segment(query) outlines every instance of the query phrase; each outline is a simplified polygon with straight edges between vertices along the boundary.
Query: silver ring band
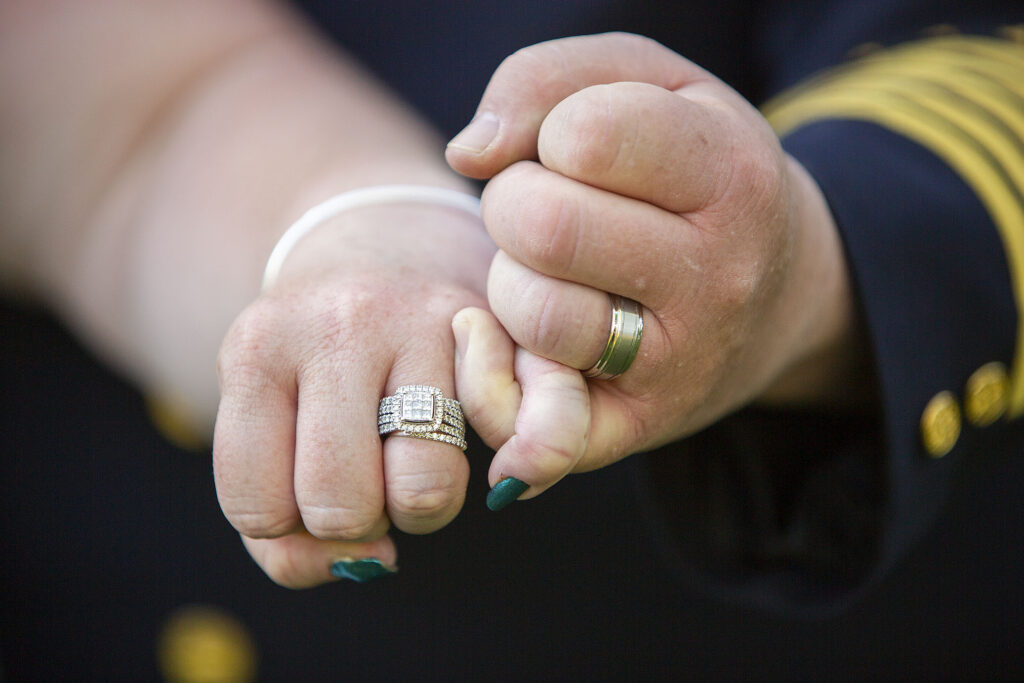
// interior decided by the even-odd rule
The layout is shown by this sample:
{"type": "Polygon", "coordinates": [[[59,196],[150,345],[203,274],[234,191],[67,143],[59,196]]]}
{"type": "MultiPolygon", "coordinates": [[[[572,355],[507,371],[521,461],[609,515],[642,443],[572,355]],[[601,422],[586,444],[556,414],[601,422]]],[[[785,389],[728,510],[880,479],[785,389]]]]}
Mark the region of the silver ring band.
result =
{"type": "Polygon", "coordinates": [[[643,327],[642,306],[637,302],[618,295],[609,295],[611,299],[611,321],[608,339],[601,356],[594,366],[584,371],[585,377],[604,380],[612,379],[626,372],[637,355],[642,335],[643,327]]]}
{"type": "Polygon", "coordinates": [[[381,436],[391,434],[448,443],[464,450],[468,447],[465,438],[465,422],[460,403],[456,400],[444,397],[440,389],[425,385],[407,385],[398,388],[395,394],[381,399],[378,410],[378,430],[381,436]]]}

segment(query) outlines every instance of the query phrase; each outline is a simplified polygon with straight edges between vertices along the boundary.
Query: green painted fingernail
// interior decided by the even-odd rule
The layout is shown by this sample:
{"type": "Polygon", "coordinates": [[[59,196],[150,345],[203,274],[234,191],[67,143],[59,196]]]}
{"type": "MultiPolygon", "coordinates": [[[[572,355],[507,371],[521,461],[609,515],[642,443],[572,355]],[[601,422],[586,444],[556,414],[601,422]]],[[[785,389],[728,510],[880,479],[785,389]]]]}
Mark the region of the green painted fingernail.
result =
{"type": "Polygon", "coordinates": [[[357,560],[345,560],[336,562],[331,566],[330,573],[335,577],[352,580],[360,583],[367,582],[382,576],[392,575],[398,571],[384,566],[382,562],[374,557],[357,560]]]}
{"type": "Polygon", "coordinates": [[[514,502],[529,488],[529,484],[513,477],[509,477],[501,481],[492,488],[488,494],[486,501],[487,507],[493,511],[499,511],[514,502]]]}

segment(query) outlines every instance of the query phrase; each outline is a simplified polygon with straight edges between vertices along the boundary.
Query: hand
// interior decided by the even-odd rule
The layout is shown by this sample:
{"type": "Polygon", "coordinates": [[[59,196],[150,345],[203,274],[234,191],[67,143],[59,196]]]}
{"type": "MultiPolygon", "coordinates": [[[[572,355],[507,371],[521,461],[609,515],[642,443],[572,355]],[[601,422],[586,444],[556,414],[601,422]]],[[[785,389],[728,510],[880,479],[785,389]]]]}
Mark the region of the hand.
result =
{"type": "Polygon", "coordinates": [[[817,185],[797,162],[785,155],[768,124],[750,104],[710,74],[651,40],[617,34],[559,40],[524,49],[506,60],[494,74],[471,125],[450,143],[446,157],[453,168],[475,178],[493,177],[483,195],[484,223],[500,249],[491,267],[487,292],[493,314],[523,351],[514,351],[484,311],[463,312],[454,322],[460,344],[459,395],[475,429],[497,452],[490,474],[492,484],[509,475],[532,485],[524,497],[534,496],[568,472],[592,469],[688,435],[751,401],[801,404],[839,396],[851,364],[853,315],[846,268],[836,228],[817,185]],[[555,381],[550,361],[575,369],[590,368],[603,352],[609,329],[609,291],[636,300],[644,306],[644,329],[639,354],[628,371],[616,380],[586,382],[559,370],[555,381]],[[560,390],[528,390],[529,382],[546,382],[560,390]],[[530,355],[550,360],[540,371],[530,355]]]}
{"type": "Polygon", "coordinates": [[[408,533],[427,533],[446,525],[462,507],[469,469],[463,453],[453,445],[396,436],[382,442],[377,432],[377,402],[403,384],[430,384],[454,396],[452,314],[463,306],[483,304],[487,265],[495,248],[476,219],[434,206],[362,208],[322,224],[295,247],[275,285],[242,313],[226,337],[218,360],[222,394],[214,440],[214,465],[218,496],[226,517],[241,534],[252,556],[275,582],[292,587],[307,587],[331,580],[330,569],[335,562],[373,558],[388,568],[395,566],[396,550],[386,532],[391,524],[408,533]]]}

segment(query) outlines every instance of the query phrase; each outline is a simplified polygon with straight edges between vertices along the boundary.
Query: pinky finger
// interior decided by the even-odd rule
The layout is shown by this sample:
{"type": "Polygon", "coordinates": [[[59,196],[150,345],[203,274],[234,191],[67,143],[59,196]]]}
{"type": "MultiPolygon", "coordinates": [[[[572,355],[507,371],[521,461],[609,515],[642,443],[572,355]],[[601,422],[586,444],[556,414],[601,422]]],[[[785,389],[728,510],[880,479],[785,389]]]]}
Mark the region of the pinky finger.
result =
{"type": "Polygon", "coordinates": [[[456,342],[456,391],[467,420],[479,437],[493,449],[498,450],[514,433],[516,417],[522,401],[522,392],[514,372],[515,344],[494,316],[483,309],[471,307],[460,310],[453,318],[452,327],[456,342]]]}
{"type": "Polygon", "coordinates": [[[497,450],[489,471],[489,479],[493,487],[486,503],[493,510],[497,510],[522,497],[532,498],[548,488],[574,469],[586,450],[590,426],[590,406],[587,383],[579,371],[515,346],[493,315],[480,309],[465,309],[456,315],[453,324],[458,351],[456,379],[459,397],[470,423],[486,443],[497,450]]]}
{"type": "Polygon", "coordinates": [[[515,423],[515,433],[496,453],[489,471],[489,481],[493,485],[486,504],[493,510],[499,510],[516,500],[532,498],[556,483],[567,474],[575,470],[587,447],[590,428],[590,404],[586,381],[578,370],[535,355],[518,347],[515,354],[515,374],[522,388],[523,398],[515,423]]]}
{"type": "Polygon", "coordinates": [[[284,587],[296,589],[309,588],[344,578],[362,582],[396,572],[397,550],[390,536],[386,535],[369,542],[326,541],[314,537],[305,530],[287,536],[271,539],[255,539],[242,536],[242,540],[249,553],[271,580],[284,587]]]}

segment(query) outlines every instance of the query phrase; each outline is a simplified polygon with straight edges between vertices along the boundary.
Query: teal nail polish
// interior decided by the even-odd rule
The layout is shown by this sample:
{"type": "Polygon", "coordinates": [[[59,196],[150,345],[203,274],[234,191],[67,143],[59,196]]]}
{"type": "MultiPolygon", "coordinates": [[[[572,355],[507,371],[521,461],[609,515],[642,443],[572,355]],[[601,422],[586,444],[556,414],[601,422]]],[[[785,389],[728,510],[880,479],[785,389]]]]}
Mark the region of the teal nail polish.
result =
{"type": "Polygon", "coordinates": [[[486,502],[488,508],[493,511],[499,511],[514,502],[529,488],[529,484],[513,477],[509,477],[501,481],[492,488],[487,497],[486,502]]]}
{"type": "Polygon", "coordinates": [[[335,562],[331,567],[330,572],[335,577],[352,580],[361,583],[373,580],[379,577],[393,574],[397,571],[387,568],[377,558],[365,558],[365,559],[335,562]]]}

